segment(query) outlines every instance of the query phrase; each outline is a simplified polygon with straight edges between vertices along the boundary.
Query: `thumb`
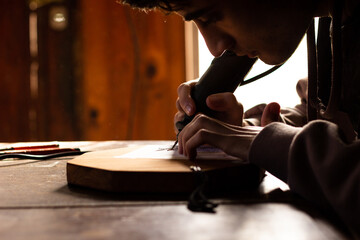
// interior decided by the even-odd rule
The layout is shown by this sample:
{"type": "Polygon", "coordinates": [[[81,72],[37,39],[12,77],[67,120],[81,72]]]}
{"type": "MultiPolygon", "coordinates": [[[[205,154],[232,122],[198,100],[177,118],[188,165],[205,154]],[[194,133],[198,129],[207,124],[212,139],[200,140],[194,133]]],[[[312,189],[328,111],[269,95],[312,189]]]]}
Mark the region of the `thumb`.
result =
{"type": "Polygon", "coordinates": [[[267,104],[262,114],[261,121],[261,126],[265,126],[273,122],[275,122],[279,121],[280,113],[280,106],[279,104],[275,102],[270,102],[272,103],[267,104]]]}
{"type": "Polygon", "coordinates": [[[217,112],[215,118],[216,118],[227,123],[235,125],[242,125],[243,117],[243,112],[244,112],[242,104],[238,102],[234,94],[229,92],[223,92],[225,93],[221,93],[213,94],[207,97],[206,102],[207,106],[211,109],[217,112]]]}

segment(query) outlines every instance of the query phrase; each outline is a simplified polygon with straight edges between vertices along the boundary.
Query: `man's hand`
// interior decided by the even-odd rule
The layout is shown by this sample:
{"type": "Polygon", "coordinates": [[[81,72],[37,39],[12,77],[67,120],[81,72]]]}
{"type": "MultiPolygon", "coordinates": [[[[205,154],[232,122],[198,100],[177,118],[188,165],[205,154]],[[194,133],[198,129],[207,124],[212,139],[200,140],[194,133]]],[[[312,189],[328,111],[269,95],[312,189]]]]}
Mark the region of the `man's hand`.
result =
{"type": "Polygon", "coordinates": [[[197,114],[193,120],[181,131],[178,137],[179,142],[179,153],[183,154],[193,160],[196,158],[196,148],[204,144],[209,144],[219,148],[229,155],[238,157],[242,159],[247,160],[248,151],[253,140],[262,128],[253,126],[243,127],[228,124],[202,114],[197,114]]]}
{"type": "MultiPolygon", "coordinates": [[[[209,108],[217,112],[216,116],[213,116],[217,119],[230,124],[242,126],[243,124],[243,108],[242,104],[237,101],[233,93],[225,92],[227,93],[220,93],[211,95],[206,99],[206,103],[209,108]]],[[[174,123],[178,122],[183,120],[185,115],[192,116],[196,111],[196,107],[194,102],[191,96],[191,88],[195,85],[197,81],[196,80],[181,84],[178,88],[178,98],[176,104],[178,111],[175,116],[174,123]]]]}
{"type": "MultiPolygon", "coordinates": [[[[244,126],[243,119],[243,108],[242,104],[237,102],[236,98],[233,93],[220,93],[211,95],[206,99],[206,103],[209,108],[218,112],[217,116],[214,118],[198,113],[194,118],[180,133],[178,137],[179,143],[179,153],[183,154],[191,159],[196,159],[196,148],[204,144],[208,144],[220,148],[227,154],[247,160],[247,156],[252,142],[259,132],[261,131],[262,127],[244,126]]],[[[196,114],[196,107],[191,95],[191,89],[196,83],[196,81],[191,81],[180,85],[178,89],[178,99],[176,103],[178,111],[174,119],[175,123],[183,120],[185,114],[190,116],[196,114]]],[[[270,123],[279,120],[280,106],[276,103],[271,103],[262,108],[261,126],[265,126],[270,123]]]]}
{"type": "Polygon", "coordinates": [[[183,154],[191,159],[196,159],[196,148],[204,144],[209,144],[219,148],[229,155],[238,157],[242,159],[247,160],[249,150],[252,142],[263,127],[272,122],[279,121],[280,107],[278,103],[273,102],[266,105],[262,113],[261,122],[262,127],[234,125],[226,123],[202,114],[197,114],[193,120],[181,131],[178,137],[179,143],[179,153],[183,154]]]}

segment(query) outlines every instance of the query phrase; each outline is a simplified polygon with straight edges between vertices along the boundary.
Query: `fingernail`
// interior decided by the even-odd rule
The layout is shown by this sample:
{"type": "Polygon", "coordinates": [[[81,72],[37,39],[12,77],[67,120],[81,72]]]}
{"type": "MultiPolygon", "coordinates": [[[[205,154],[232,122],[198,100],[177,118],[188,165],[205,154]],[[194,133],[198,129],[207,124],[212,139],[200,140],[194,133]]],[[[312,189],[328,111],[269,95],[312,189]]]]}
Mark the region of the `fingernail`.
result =
{"type": "Polygon", "coordinates": [[[192,108],[190,104],[188,104],[188,106],[187,104],[185,108],[186,114],[190,116],[192,113],[192,108]]]}
{"type": "Polygon", "coordinates": [[[270,107],[272,108],[270,109],[273,114],[279,114],[280,112],[280,106],[278,104],[274,104],[270,107]]]}
{"type": "Polygon", "coordinates": [[[178,148],[178,152],[179,154],[183,154],[183,150],[181,145],[179,143],[178,148]]]}

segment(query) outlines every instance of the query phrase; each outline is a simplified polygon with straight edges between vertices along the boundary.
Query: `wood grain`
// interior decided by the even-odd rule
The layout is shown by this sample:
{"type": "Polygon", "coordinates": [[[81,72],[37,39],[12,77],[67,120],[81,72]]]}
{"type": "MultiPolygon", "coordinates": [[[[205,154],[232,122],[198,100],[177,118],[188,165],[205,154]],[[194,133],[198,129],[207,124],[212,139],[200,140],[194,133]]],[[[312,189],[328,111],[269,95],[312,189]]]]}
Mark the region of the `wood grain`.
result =
{"type": "Polygon", "coordinates": [[[3,114],[0,120],[0,138],[4,141],[99,140],[117,140],[136,139],[140,140],[163,139],[174,139],[173,117],[176,111],[175,104],[178,85],[185,81],[185,59],[184,26],[181,17],[173,15],[167,16],[159,12],[144,13],[119,4],[114,1],[81,0],[47,1],[32,12],[37,22],[32,36],[37,36],[38,55],[34,54],[31,60],[29,46],[29,7],[26,0],[0,1],[0,8],[5,10],[0,17],[0,72],[0,86],[3,91],[0,97],[0,104],[3,114]],[[64,10],[66,18],[66,28],[53,28],[54,11],[59,8],[64,10]],[[30,82],[30,65],[32,60],[38,68],[34,67],[34,81],[30,82]]]}
{"type": "Polygon", "coordinates": [[[1,14],[0,15],[0,87],[1,91],[0,97],[0,107],[2,113],[0,119],[0,139],[4,141],[30,141],[30,136],[29,109],[30,89],[29,79],[30,73],[29,32],[28,28],[29,24],[28,9],[25,1],[13,0],[2,0],[0,3],[1,14]]]}
{"type": "Polygon", "coordinates": [[[79,132],[77,110],[76,92],[78,87],[75,73],[77,64],[74,57],[74,53],[76,42],[77,23],[76,21],[78,12],[77,11],[76,1],[67,1],[47,4],[37,9],[38,23],[39,68],[38,91],[38,97],[36,101],[37,124],[36,139],[41,141],[46,140],[74,140],[79,139],[79,132]],[[51,27],[50,21],[53,21],[54,14],[60,11],[65,14],[66,27],[59,29],[51,27]]]}
{"type": "Polygon", "coordinates": [[[116,3],[112,1],[83,0],[80,7],[82,11],[80,41],[82,45],[81,57],[83,78],[80,82],[79,97],[82,135],[83,139],[93,140],[116,139],[135,139],[140,140],[155,139],[174,139],[173,117],[176,111],[175,106],[178,85],[185,81],[185,61],[183,21],[177,16],[167,16],[159,12],[151,12],[147,14],[116,3]]]}

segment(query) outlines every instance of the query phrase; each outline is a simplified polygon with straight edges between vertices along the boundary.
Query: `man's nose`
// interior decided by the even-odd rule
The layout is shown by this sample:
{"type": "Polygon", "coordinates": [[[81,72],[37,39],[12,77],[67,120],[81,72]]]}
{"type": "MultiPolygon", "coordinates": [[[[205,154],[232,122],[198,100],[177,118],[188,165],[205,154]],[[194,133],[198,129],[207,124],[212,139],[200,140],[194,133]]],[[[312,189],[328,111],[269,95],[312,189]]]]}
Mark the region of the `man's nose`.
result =
{"type": "Polygon", "coordinates": [[[209,27],[203,28],[198,26],[199,30],[201,33],[211,54],[215,57],[217,57],[221,55],[225,50],[228,50],[234,47],[236,41],[229,35],[220,30],[215,27],[209,27]]]}

